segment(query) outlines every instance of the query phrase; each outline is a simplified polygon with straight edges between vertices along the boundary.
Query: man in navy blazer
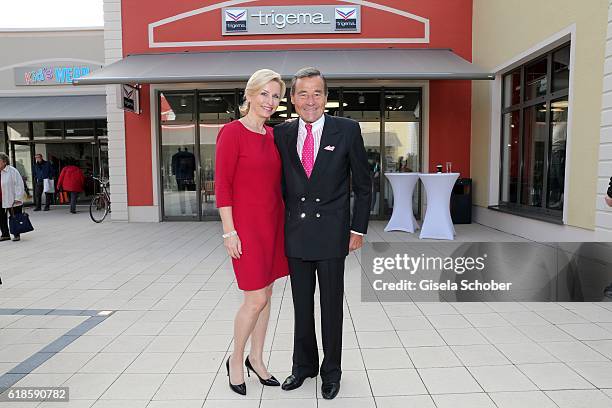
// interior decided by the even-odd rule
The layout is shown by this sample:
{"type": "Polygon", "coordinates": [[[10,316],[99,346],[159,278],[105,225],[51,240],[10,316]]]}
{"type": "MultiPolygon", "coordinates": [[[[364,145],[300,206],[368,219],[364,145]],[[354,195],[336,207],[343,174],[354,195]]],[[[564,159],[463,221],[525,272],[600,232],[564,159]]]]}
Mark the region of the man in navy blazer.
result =
{"type": "Polygon", "coordinates": [[[282,160],[285,207],[285,249],[289,263],[295,318],[293,362],[292,373],[281,386],[285,391],[299,388],[307,377],[316,377],[320,371],[322,379],[322,397],[332,400],[339,392],[341,375],[344,269],[345,259],[349,252],[361,247],[368,227],[371,195],[369,166],[359,123],[353,120],[324,114],[328,91],[325,77],[316,68],[303,68],[295,74],[291,84],[291,99],[300,118],[277,126],[274,130],[275,141],[282,160]],[[320,295],[322,338],[324,358],[319,371],[319,360],[315,330],[314,311],[315,273],[318,278],[320,295]],[[351,185],[353,197],[352,217],[350,205],[351,185]]]}

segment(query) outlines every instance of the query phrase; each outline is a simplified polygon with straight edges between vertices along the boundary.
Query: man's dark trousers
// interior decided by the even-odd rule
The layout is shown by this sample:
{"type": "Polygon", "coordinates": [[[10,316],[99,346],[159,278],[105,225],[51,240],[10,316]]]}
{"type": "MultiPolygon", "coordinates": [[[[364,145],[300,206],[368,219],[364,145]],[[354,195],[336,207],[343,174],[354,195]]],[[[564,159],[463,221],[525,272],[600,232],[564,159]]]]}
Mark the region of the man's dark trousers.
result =
{"type": "MultiPolygon", "coordinates": [[[[42,205],[42,196],[44,189],[44,180],[37,180],[35,186],[35,208],[40,210],[42,205]]],[[[45,209],[49,209],[50,205],[54,198],[54,193],[45,193],[45,199],[46,197],[45,205],[45,209]]]]}
{"type": "Polygon", "coordinates": [[[75,213],[77,204],[78,192],[69,192],[70,196],[70,212],[75,213]]]}
{"type": "Polygon", "coordinates": [[[307,261],[297,258],[288,258],[294,310],[300,310],[303,314],[295,316],[294,348],[292,373],[302,378],[316,375],[319,368],[319,358],[315,331],[314,308],[314,296],[317,277],[319,282],[321,317],[322,341],[324,357],[321,367],[321,377],[327,382],[339,382],[341,377],[342,328],[343,318],[343,305],[344,269],[345,258],[339,258],[317,261],[307,261]]]}

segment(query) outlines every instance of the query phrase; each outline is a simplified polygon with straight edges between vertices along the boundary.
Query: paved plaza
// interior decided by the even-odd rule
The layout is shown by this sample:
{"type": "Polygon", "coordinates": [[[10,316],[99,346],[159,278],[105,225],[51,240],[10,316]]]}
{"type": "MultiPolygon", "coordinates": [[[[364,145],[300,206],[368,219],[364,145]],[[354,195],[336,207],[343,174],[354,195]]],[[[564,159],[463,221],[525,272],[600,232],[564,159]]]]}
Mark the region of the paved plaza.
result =
{"type": "MultiPolygon", "coordinates": [[[[229,391],[224,363],[232,347],[232,319],[243,297],[236,285],[230,263],[222,245],[220,223],[92,223],[84,211],[72,216],[64,209],[55,208],[50,212],[31,215],[36,231],[23,236],[21,243],[4,242],[0,244],[0,384],[23,386],[69,386],[70,403],[0,403],[0,407],[191,408],[268,408],[277,407],[308,408],[321,407],[382,408],[520,408],[612,408],[612,303],[383,303],[361,301],[359,255],[351,254],[346,263],[342,385],[339,396],[331,402],[320,398],[320,378],[307,380],[300,389],[288,392],[273,387],[262,387],[254,376],[246,378],[248,394],[245,398],[229,391]]],[[[281,382],[291,372],[293,313],[289,280],[276,281],[265,356],[270,370],[281,382]]],[[[456,226],[460,241],[522,241],[521,237],[513,236],[476,224],[456,226]]],[[[367,240],[397,242],[417,240],[413,234],[383,233],[385,222],[373,221],[367,240]]]]}

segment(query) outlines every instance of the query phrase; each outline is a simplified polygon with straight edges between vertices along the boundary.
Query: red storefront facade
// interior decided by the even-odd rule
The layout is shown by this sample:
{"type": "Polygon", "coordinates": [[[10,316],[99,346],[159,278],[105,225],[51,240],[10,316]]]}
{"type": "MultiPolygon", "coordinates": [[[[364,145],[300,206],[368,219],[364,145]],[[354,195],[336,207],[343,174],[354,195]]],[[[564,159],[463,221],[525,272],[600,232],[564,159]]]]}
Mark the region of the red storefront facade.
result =
{"type": "MultiPolygon", "coordinates": [[[[252,66],[243,67],[246,74],[261,68],[275,68],[275,57],[286,50],[325,50],[325,58],[334,58],[334,51],[357,50],[449,50],[469,65],[472,58],[472,0],[458,0],[445,2],[388,0],[364,1],[269,0],[216,2],[211,0],[186,0],[179,2],[126,0],[106,5],[107,63],[143,54],[151,55],[208,53],[218,56],[222,53],[239,54],[244,51],[261,51],[261,57],[252,58],[252,66]],[[352,32],[306,33],[276,33],[231,35],[223,33],[224,13],[228,8],[253,14],[261,7],[259,23],[267,11],[269,22],[299,30],[299,11],[333,6],[342,10],[354,8],[359,15],[360,29],[352,32]],[[269,12],[283,14],[282,19],[269,12]]],[[[217,68],[216,77],[207,82],[193,82],[186,73],[184,80],[177,80],[177,73],[169,72],[167,80],[158,77],[139,80],[132,75],[129,81],[107,79],[106,83],[139,83],[141,114],[109,112],[109,116],[116,119],[116,125],[109,124],[109,136],[116,132],[115,144],[111,142],[111,184],[115,184],[118,201],[115,218],[136,221],[155,221],[181,219],[215,219],[209,190],[215,176],[210,174],[210,148],[201,147],[215,138],[209,132],[235,118],[236,106],[241,99],[240,91],[248,78],[224,77],[224,70],[217,68]],[[181,150],[195,156],[193,183],[181,189],[172,178],[181,150]],[[218,112],[216,121],[205,105],[215,103],[222,98],[226,113],[218,112]],[[171,192],[175,195],[177,207],[174,212],[167,210],[171,192]],[[196,200],[197,210],[184,209],[184,199],[196,200]],[[193,103],[191,120],[180,112],[193,103]],[[113,171],[113,162],[118,170],[124,160],[124,171],[113,171]],[[194,131],[194,137],[186,136],[185,130],[194,131]],[[176,151],[172,158],[166,148],[176,151]],[[167,142],[173,138],[182,142],[167,142]]],[[[394,79],[370,77],[333,72],[330,78],[330,114],[344,115],[370,124],[362,126],[362,131],[373,133],[369,136],[374,180],[373,190],[382,193],[377,204],[373,203],[373,218],[387,218],[393,205],[384,177],[379,176],[386,171],[434,171],[437,164],[452,163],[452,170],[460,172],[463,178],[470,178],[471,79],[444,72],[431,72],[431,77],[422,73],[411,76],[411,71],[394,79]],[[368,100],[380,99],[380,110],[360,111],[368,100]],[[376,146],[376,129],[380,129],[380,145],[376,146]]],[[[385,72],[392,60],[373,61],[385,72]]],[[[315,67],[319,66],[316,54],[308,60],[315,67]]],[[[113,109],[114,95],[110,95],[108,106],[113,109]]],[[[402,71],[402,66],[394,68],[397,73],[402,71]]],[[[176,67],[181,74],[186,68],[176,67]]],[[[112,92],[116,85],[107,87],[112,92]]],[[[285,119],[292,108],[287,108],[285,119]]]]}

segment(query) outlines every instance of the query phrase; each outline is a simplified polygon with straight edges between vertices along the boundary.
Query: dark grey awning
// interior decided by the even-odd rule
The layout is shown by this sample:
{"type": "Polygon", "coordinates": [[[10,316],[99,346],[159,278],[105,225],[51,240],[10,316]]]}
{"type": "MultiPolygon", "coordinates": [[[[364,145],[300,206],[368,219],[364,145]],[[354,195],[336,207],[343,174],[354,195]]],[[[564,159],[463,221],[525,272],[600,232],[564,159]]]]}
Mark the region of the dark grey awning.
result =
{"type": "Polygon", "coordinates": [[[107,117],[106,112],[106,99],[105,95],[87,95],[85,96],[48,96],[26,97],[0,97],[0,121],[20,121],[53,120],[92,119],[104,119],[107,117]]]}
{"type": "Polygon", "coordinates": [[[255,70],[263,68],[268,68],[280,73],[284,78],[289,78],[299,69],[306,66],[315,66],[329,79],[393,80],[408,79],[494,79],[494,75],[463,59],[447,49],[347,49],[339,50],[244,51],[222,52],[149,54],[132,55],[98,70],[87,76],[74,80],[74,84],[83,85],[133,83],[169,83],[225,81],[246,81],[255,70]]]}

